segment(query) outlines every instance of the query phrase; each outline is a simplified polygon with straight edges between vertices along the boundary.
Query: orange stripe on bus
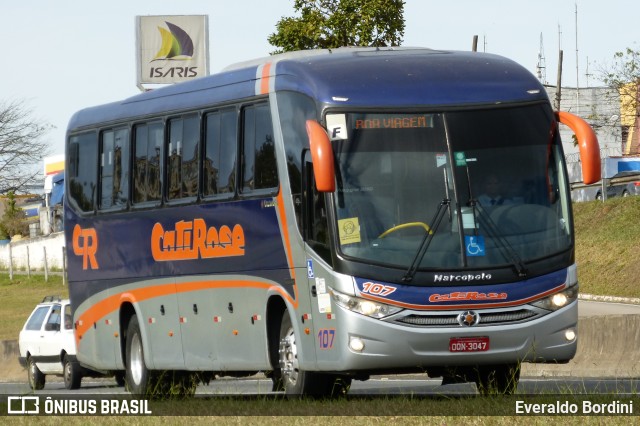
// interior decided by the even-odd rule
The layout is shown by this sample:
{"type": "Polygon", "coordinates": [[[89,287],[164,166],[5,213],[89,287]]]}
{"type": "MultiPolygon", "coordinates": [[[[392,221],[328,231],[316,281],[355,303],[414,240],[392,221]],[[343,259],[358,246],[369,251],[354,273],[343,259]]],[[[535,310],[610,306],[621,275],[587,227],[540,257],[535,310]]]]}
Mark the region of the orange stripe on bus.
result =
{"type": "Polygon", "coordinates": [[[281,189],[277,196],[277,205],[279,213],[282,223],[282,234],[284,238],[285,242],[285,249],[289,268],[291,277],[295,279],[295,272],[292,254],[290,239],[288,229],[283,196],[281,189]]]}
{"type": "Polygon", "coordinates": [[[292,305],[296,308],[298,307],[298,288],[296,279],[295,268],[293,257],[293,252],[291,246],[290,236],[288,230],[288,224],[282,190],[280,190],[277,196],[277,205],[282,227],[282,234],[284,238],[286,255],[290,273],[290,275],[294,282],[294,296],[295,300],[292,305]]]}
{"type": "Polygon", "coordinates": [[[264,64],[262,71],[261,80],[260,90],[260,94],[268,94],[269,92],[270,74],[271,63],[269,62],[264,64]]]}
{"type": "MultiPolygon", "coordinates": [[[[292,298],[282,287],[268,283],[255,281],[198,281],[176,284],[174,283],[141,288],[122,292],[108,297],[96,303],[86,310],[78,319],[76,323],[76,344],[78,345],[80,340],[85,333],[96,323],[106,316],[118,310],[123,302],[139,303],[145,300],[181,293],[217,288],[255,288],[267,290],[273,290],[279,293],[293,305],[297,307],[297,301],[292,298]]],[[[297,288],[296,291],[296,298],[297,300],[297,288]]]]}

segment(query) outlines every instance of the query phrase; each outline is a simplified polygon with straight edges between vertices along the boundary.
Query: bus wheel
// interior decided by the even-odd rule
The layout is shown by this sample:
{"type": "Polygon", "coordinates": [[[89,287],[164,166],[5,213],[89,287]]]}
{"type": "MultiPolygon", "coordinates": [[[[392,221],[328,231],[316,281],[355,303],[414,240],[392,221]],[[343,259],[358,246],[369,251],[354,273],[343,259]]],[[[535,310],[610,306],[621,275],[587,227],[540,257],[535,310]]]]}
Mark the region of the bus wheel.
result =
{"type": "Polygon", "coordinates": [[[351,382],[350,378],[344,378],[329,374],[318,373],[305,371],[300,368],[298,359],[299,345],[288,311],[285,310],[281,321],[279,351],[279,373],[275,374],[279,381],[287,396],[333,397],[335,397],[346,394],[351,382]]]}
{"type": "Polygon", "coordinates": [[[298,356],[299,344],[288,312],[286,309],[283,314],[280,331],[279,356],[280,375],[285,393],[290,396],[315,395],[319,389],[325,388],[315,381],[313,373],[300,369],[298,356]]]}
{"type": "Polygon", "coordinates": [[[150,373],[145,364],[143,348],[139,324],[136,316],[132,316],[127,330],[126,347],[126,364],[125,381],[127,390],[133,394],[142,396],[146,395],[149,390],[150,373]]]}
{"type": "Polygon", "coordinates": [[[479,367],[477,376],[475,382],[477,386],[478,390],[481,395],[511,395],[515,393],[519,381],[520,373],[520,364],[505,364],[507,365],[489,366],[483,366],[479,367]]]}

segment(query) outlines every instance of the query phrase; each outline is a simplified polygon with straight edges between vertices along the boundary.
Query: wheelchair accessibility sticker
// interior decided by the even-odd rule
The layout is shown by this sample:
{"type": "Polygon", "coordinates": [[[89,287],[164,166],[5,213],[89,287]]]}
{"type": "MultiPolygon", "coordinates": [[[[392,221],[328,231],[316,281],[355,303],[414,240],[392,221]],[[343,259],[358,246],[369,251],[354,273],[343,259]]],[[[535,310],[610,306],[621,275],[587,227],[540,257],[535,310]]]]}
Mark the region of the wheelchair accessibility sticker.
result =
{"type": "Polygon", "coordinates": [[[467,256],[485,256],[485,242],[483,236],[465,236],[465,242],[466,252],[467,256]]]}

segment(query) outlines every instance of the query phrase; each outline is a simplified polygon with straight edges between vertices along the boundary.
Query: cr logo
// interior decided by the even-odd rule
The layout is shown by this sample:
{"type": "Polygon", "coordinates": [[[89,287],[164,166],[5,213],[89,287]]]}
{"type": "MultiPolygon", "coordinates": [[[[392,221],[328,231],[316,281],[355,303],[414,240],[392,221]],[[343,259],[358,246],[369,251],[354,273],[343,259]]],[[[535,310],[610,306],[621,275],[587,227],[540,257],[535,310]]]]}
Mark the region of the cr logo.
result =
{"type": "Polygon", "coordinates": [[[95,256],[98,249],[98,240],[95,228],[82,229],[78,224],[76,224],[73,231],[73,238],[72,242],[73,246],[73,251],[76,256],[83,256],[83,269],[85,270],[89,267],[92,269],[98,269],[99,267],[95,256]]]}

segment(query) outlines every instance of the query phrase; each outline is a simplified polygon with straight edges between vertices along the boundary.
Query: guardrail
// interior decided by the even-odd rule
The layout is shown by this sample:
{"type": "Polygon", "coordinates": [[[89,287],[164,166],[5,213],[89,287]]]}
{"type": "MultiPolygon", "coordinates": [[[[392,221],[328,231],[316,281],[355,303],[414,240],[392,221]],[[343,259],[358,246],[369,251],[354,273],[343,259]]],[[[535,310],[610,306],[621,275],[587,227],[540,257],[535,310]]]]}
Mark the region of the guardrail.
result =
{"type": "Polygon", "coordinates": [[[570,184],[571,190],[589,188],[601,188],[601,192],[603,201],[607,199],[607,193],[606,188],[611,186],[640,181],[640,172],[638,173],[630,173],[623,176],[612,178],[605,178],[598,182],[594,184],[586,185],[582,182],[574,182],[570,184]]]}

